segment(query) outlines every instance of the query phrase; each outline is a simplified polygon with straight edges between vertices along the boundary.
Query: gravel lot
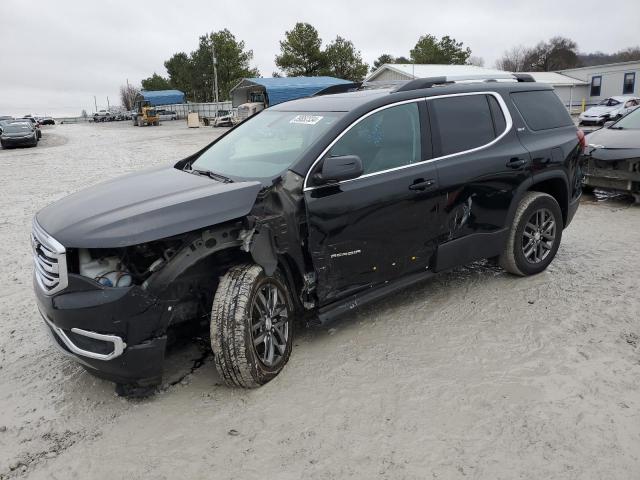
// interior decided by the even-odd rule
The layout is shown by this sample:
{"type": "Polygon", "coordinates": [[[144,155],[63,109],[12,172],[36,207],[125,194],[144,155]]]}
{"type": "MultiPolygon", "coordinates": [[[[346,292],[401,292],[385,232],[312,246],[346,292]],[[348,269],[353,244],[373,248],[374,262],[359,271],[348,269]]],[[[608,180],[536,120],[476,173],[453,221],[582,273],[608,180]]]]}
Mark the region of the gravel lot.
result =
{"type": "Polygon", "coordinates": [[[394,479],[461,478],[504,479],[638,479],[640,468],[640,254],[640,208],[625,202],[584,200],[549,270],[535,277],[518,279],[482,263],[448,272],[356,313],[327,329],[299,331],[290,363],[279,377],[261,389],[246,392],[221,386],[210,356],[198,367],[207,345],[195,342],[172,350],[162,391],[148,400],[132,401],[114,396],[113,384],[94,378],[54,349],[39,318],[31,292],[30,222],[35,211],[63,195],[126,172],[179,159],[209,142],[221,130],[188,128],[181,120],[156,127],[134,128],[127,123],[46,126],[38,148],[0,151],[2,216],[0,220],[0,395],[0,478],[143,478],[290,479],[375,478],[394,479]]]}

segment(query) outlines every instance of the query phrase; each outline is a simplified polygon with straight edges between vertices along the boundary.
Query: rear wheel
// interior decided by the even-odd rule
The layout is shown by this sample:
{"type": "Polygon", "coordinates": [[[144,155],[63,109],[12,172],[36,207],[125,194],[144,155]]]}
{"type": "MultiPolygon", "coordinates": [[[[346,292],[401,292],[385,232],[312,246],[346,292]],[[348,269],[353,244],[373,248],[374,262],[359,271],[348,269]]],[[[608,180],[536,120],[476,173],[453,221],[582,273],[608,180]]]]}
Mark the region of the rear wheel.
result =
{"type": "Polygon", "coordinates": [[[522,276],[531,275],[542,272],[551,262],[555,256],[560,244],[563,227],[562,213],[556,200],[549,194],[538,192],[527,192],[518,206],[505,248],[499,260],[500,265],[510,273],[522,276]]]}
{"type": "Polygon", "coordinates": [[[216,368],[227,385],[248,388],[253,388],[267,383],[280,373],[289,358],[292,347],[294,306],[287,285],[277,271],[273,276],[266,275],[260,266],[253,264],[244,264],[231,268],[221,279],[213,301],[211,320],[211,341],[216,368]]]}

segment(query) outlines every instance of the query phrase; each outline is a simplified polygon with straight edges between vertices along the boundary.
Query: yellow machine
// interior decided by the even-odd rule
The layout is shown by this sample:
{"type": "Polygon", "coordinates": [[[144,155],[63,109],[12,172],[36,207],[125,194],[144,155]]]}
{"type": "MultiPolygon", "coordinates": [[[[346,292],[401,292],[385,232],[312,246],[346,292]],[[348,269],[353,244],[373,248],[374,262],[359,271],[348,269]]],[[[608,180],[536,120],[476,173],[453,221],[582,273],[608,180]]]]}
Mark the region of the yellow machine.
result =
{"type": "Polygon", "coordinates": [[[155,126],[159,125],[160,121],[159,116],[155,107],[151,106],[148,101],[138,101],[135,105],[136,112],[132,116],[133,126],[142,126],[151,125],[155,126]]]}

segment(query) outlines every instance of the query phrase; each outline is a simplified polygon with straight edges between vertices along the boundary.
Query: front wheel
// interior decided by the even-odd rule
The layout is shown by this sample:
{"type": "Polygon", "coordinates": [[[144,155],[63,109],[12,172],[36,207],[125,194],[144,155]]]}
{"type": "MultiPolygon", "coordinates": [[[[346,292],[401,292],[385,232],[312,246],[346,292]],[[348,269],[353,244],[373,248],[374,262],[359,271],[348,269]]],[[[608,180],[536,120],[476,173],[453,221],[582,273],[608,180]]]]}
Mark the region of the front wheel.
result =
{"type": "Polygon", "coordinates": [[[294,307],[289,290],[281,275],[277,272],[272,276],[267,276],[260,266],[253,264],[243,264],[231,268],[221,279],[214,298],[211,317],[211,342],[216,368],[227,385],[248,388],[255,388],[268,382],[278,375],[288,361],[292,347],[294,307]]]}
{"type": "Polygon", "coordinates": [[[499,259],[500,265],[510,273],[521,276],[531,275],[539,273],[546,269],[555,256],[560,244],[563,228],[563,220],[560,208],[556,200],[549,194],[538,192],[526,192],[517,208],[505,248],[499,259]]]}

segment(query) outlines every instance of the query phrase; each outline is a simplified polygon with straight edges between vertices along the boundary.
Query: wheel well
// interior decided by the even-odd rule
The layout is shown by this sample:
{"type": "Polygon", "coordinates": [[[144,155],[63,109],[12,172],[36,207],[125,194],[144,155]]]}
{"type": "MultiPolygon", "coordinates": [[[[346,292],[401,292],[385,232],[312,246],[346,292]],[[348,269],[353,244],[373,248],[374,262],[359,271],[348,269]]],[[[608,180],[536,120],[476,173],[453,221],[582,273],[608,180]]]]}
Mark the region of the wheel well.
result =
{"type": "Polygon", "coordinates": [[[568,213],[568,191],[565,182],[559,178],[551,178],[532,185],[529,189],[529,191],[533,191],[550,194],[557,201],[562,213],[563,219],[563,225],[566,225],[568,213]]]}

